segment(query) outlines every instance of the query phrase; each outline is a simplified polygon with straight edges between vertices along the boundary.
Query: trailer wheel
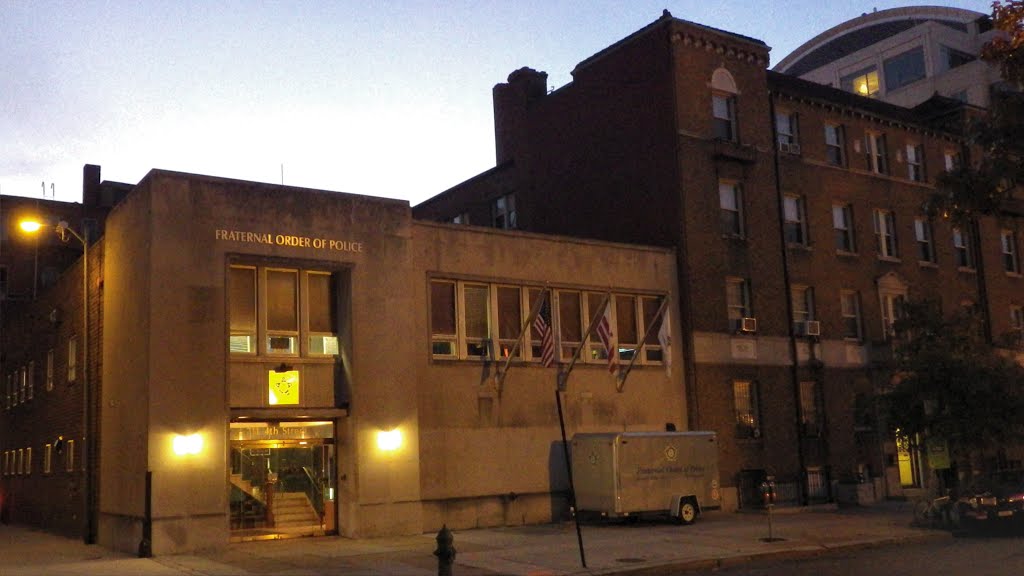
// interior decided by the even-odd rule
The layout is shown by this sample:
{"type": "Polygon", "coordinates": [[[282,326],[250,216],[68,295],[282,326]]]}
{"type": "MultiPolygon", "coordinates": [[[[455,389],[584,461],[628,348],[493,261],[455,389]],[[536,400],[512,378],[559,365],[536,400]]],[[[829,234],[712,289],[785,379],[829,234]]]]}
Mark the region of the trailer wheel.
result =
{"type": "Polygon", "coordinates": [[[687,525],[691,524],[695,521],[697,514],[697,510],[692,500],[684,500],[680,503],[679,514],[679,520],[680,524],[687,525]]]}

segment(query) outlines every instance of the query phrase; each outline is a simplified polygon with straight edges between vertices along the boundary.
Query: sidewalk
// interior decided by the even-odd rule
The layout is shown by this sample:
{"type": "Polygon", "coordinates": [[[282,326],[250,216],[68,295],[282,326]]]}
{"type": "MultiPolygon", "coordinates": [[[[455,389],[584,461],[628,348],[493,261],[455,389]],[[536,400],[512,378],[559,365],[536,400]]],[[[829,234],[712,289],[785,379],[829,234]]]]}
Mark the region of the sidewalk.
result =
{"type": "MultiPolygon", "coordinates": [[[[772,536],[778,540],[768,542],[768,514],[708,512],[689,527],[647,520],[632,524],[583,524],[582,529],[587,568],[582,568],[574,523],[454,531],[454,543],[457,553],[453,576],[550,576],[576,574],[604,575],[609,574],[651,575],[735,565],[761,557],[793,558],[820,555],[836,550],[891,544],[934,538],[951,538],[948,532],[911,527],[912,513],[908,503],[889,502],[872,507],[841,509],[827,508],[780,511],[772,516],[772,536]]],[[[329,574],[361,576],[428,576],[437,574],[434,534],[365,540],[330,537],[233,544],[220,551],[140,559],[18,526],[0,526],[0,573],[9,576],[26,576],[44,573],[57,576],[120,575],[188,575],[219,576],[276,575],[299,576],[329,574]]]]}

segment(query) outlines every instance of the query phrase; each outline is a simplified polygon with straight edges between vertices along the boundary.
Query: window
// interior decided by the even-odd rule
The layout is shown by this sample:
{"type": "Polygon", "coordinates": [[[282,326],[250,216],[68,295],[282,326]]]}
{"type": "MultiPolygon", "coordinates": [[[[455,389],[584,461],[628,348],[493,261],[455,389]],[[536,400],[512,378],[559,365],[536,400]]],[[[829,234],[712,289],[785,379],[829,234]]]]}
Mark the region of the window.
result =
{"type": "Polygon", "coordinates": [[[742,237],[744,230],[742,203],[742,191],[738,183],[727,182],[719,182],[719,192],[722,234],[737,237],[742,237]]]}
{"type": "Polygon", "coordinates": [[[887,91],[892,91],[922,79],[926,76],[924,56],[922,47],[918,47],[891,58],[885,60],[883,66],[887,91]]]}
{"type": "Polygon", "coordinates": [[[517,220],[516,201],[514,193],[498,197],[492,202],[492,223],[493,227],[501,229],[518,229],[517,220]]]}
{"type": "Polygon", "coordinates": [[[959,168],[961,163],[960,155],[957,151],[946,150],[943,155],[944,159],[944,168],[946,172],[951,172],[959,168]]]}
{"type": "Polygon", "coordinates": [[[786,242],[792,244],[807,245],[807,240],[804,201],[802,197],[788,195],[784,197],[784,231],[786,242]]]}
{"type": "Polygon", "coordinates": [[[932,263],[936,262],[933,243],[932,226],[928,220],[923,218],[915,218],[915,235],[917,247],[918,261],[924,263],[932,263]]]}
{"type": "Polygon", "coordinates": [[[781,152],[799,153],[798,127],[797,114],[784,111],[778,111],[776,114],[776,136],[781,152]],[[795,149],[793,145],[796,145],[795,149]]]}
{"type": "Polygon", "coordinates": [[[894,215],[890,210],[876,209],[874,212],[874,227],[876,239],[878,246],[878,253],[881,257],[888,258],[898,258],[897,241],[895,231],[894,215]]]}
{"type": "Polygon", "coordinates": [[[71,473],[74,469],[75,457],[75,440],[67,440],[65,443],[65,470],[71,473]]]}
{"type": "Polygon", "coordinates": [[[885,135],[880,133],[868,132],[865,136],[865,149],[868,169],[872,172],[878,174],[888,174],[887,158],[886,151],[886,142],[885,135]]]}
{"type": "Polygon", "coordinates": [[[457,215],[451,219],[451,223],[458,224],[462,224],[466,225],[470,224],[469,212],[465,212],[457,215]]]}
{"type": "Polygon", "coordinates": [[[923,163],[923,149],[921,144],[907,144],[906,149],[906,160],[908,172],[907,178],[912,181],[921,182],[925,181],[925,175],[923,163]]]}
{"type": "Polygon", "coordinates": [[[15,475],[23,475],[25,470],[25,456],[24,449],[17,449],[17,457],[15,471],[15,475]]]}
{"type": "Polygon", "coordinates": [[[642,317],[642,332],[648,335],[644,343],[645,361],[658,363],[663,362],[665,358],[659,337],[664,319],[664,315],[668,313],[668,308],[663,312],[662,316],[655,317],[661,307],[663,298],[657,297],[640,297],[642,317]]]}
{"type": "Polygon", "coordinates": [[[824,128],[826,151],[826,159],[829,164],[836,166],[845,166],[844,128],[840,125],[830,124],[826,124],[824,128]]]}
{"type": "Polygon", "coordinates": [[[77,336],[70,336],[68,343],[67,370],[67,381],[70,383],[76,381],[77,375],[77,336]]]}
{"type": "Polygon", "coordinates": [[[1005,272],[1013,274],[1020,274],[1020,265],[1017,253],[1017,245],[1014,231],[1005,229],[1000,232],[1001,242],[1002,258],[1005,272]]]}
{"type": "Polygon", "coordinates": [[[32,471],[32,447],[25,448],[24,472],[22,472],[26,475],[31,475],[32,471]]]}
{"type": "Polygon", "coordinates": [[[54,349],[48,349],[46,357],[46,382],[45,386],[47,391],[52,391],[54,384],[54,349]]]}
{"type": "Polygon", "coordinates": [[[228,270],[229,312],[229,350],[232,355],[333,356],[338,355],[338,274],[321,270],[306,270],[246,265],[231,265],[228,270]]]}
{"type": "Polygon", "coordinates": [[[855,246],[853,233],[852,206],[848,204],[842,204],[840,205],[833,205],[832,209],[834,233],[835,237],[836,249],[841,252],[851,253],[855,252],[855,246]]]}
{"type": "Polygon", "coordinates": [[[814,302],[813,289],[809,287],[795,285],[790,289],[792,313],[792,320],[794,324],[794,333],[798,335],[805,335],[807,322],[815,319],[814,310],[814,302]]]}
{"type": "Polygon", "coordinates": [[[27,399],[32,400],[34,396],[35,370],[35,361],[30,361],[27,368],[27,399]]]}
{"type": "Polygon", "coordinates": [[[879,81],[878,72],[875,67],[869,67],[840,78],[840,87],[844,90],[868,97],[875,97],[879,90],[879,81]]]}
{"type": "Polygon", "coordinates": [[[733,388],[737,430],[737,438],[761,438],[759,410],[756,383],[751,381],[733,381],[733,388]]]}
{"type": "Polygon", "coordinates": [[[731,331],[736,331],[742,328],[742,319],[752,317],[750,303],[750,295],[749,284],[747,280],[740,278],[727,278],[726,283],[727,315],[729,322],[729,327],[731,331]]]}
{"type": "MultiPolygon", "coordinates": [[[[535,287],[446,279],[432,279],[430,283],[432,354],[435,359],[464,360],[506,358],[510,356],[517,360],[540,362],[543,352],[540,334],[533,323],[527,327],[524,339],[513,357],[511,353],[542,290],[535,287]]],[[[600,306],[607,293],[554,289],[548,293],[543,307],[545,319],[554,327],[553,337],[559,351],[556,357],[568,361],[583,347],[579,361],[594,362],[607,359],[606,353],[596,334],[586,343],[582,337],[594,316],[605,313],[600,306]]],[[[619,357],[629,361],[640,346],[640,339],[659,308],[663,297],[616,293],[611,296],[611,320],[618,344],[619,357]]],[[[645,348],[646,353],[638,362],[661,363],[656,329],[645,348]]]]}
{"type": "Polygon", "coordinates": [[[716,92],[712,96],[713,118],[713,130],[714,138],[721,140],[732,141],[737,141],[736,123],[735,96],[731,94],[721,93],[716,92]]]}
{"type": "Polygon", "coordinates": [[[955,261],[958,268],[967,269],[974,269],[973,255],[970,240],[970,234],[969,230],[965,230],[958,227],[953,229],[953,240],[955,257],[955,261]]]}
{"type": "Polygon", "coordinates": [[[841,308],[841,313],[843,322],[842,327],[842,335],[844,339],[855,340],[861,340],[860,300],[859,295],[856,291],[851,291],[845,290],[840,292],[841,308]]]}
{"type": "Polygon", "coordinates": [[[801,430],[803,435],[809,437],[816,437],[820,435],[821,431],[821,420],[819,383],[816,381],[802,381],[800,384],[800,408],[801,430]]]}
{"type": "Polygon", "coordinates": [[[1014,332],[1018,342],[1024,342],[1024,307],[1017,305],[1010,305],[1010,326],[1012,331],[1014,332]]]}
{"type": "Polygon", "coordinates": [[[881,306],[883,335],[887,338],[894,336],[894,323],[898,320],[903,317],[903,307],[905,299],[905,295],[892,293],[881,293],[881,306]]]}
{"type": "Polygon", "coordinates": [[[52,453],[53,449],[52,444],[48,443],[44,445],[43,464],[43,473],[48,474],[52,473],[52,453]]]}
{"type": "Polygon", "coordinates": [[[939,53],[940,65],[940,71],[949,70],[969,63],[977,59],[971,54],[944,45],[940,45],[939,53]]]}
{"type": "Polygon", "coordinates": [[[25,403],[28,398],[28,387],[27,370],[23,365],[18,371],[19,393],[19,403],[25,403]]]}

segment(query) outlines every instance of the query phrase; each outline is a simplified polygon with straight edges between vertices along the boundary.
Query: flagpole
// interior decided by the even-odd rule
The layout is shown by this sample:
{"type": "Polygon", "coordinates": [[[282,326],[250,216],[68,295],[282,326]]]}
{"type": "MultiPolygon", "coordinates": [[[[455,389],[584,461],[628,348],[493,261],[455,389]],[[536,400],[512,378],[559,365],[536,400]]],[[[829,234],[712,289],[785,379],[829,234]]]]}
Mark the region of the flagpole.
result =
{"type": "Polygon", "coordinates": [[[574,484],[564,419],[561,397],[562,391],[556,386],[555,392],[563,446],[563,452],[567,468],[569,488],[569,498],[571,510],[574,520],[581,563],[583,568],[587,568],[583,543],[581,528],[579,520],[579,513],[576,503],[574,484]]]}
{"type": "Polygon", "coordinates": [[[601,312],[592,318],[591,322],[586,332],[582,337],[580,345],[575,352],[568,366],[565,371],[559,373],[558,382],[558,389],[564,391],[566,387],[569,375],[578,359],[589,338],[600,321],[604,314],[604,311],[610,299],[610,292],[604,294],[604,298],[598,308],[601,312]]]}
{"type": "Polygon", "coordinates": [[[648,337],[652,334],[653,328],[659,318],[661,318],[667,308],[669,299],[666,296],[662,301],[658,310],[647,327],[646,331],[640,343],[626,368],[619,374],[616,384],[616,391],[621,393],[623,391],[625,382],[633,366],[645,347],[648,337]]]}

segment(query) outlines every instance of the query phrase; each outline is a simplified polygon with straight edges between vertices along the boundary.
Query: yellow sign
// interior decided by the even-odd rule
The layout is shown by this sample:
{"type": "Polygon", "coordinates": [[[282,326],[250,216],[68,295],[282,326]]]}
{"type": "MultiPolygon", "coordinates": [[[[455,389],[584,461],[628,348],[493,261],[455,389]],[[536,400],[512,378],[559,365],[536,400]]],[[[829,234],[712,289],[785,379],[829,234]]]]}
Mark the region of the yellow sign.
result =
{"type": "Polygon", "coordinates": [[[296,370],[280,372],[271,369],[268,373],[269,386],[268,393],[268,403],[271,405],[295,405],[299,404],[299,372],[296,370]]]}

